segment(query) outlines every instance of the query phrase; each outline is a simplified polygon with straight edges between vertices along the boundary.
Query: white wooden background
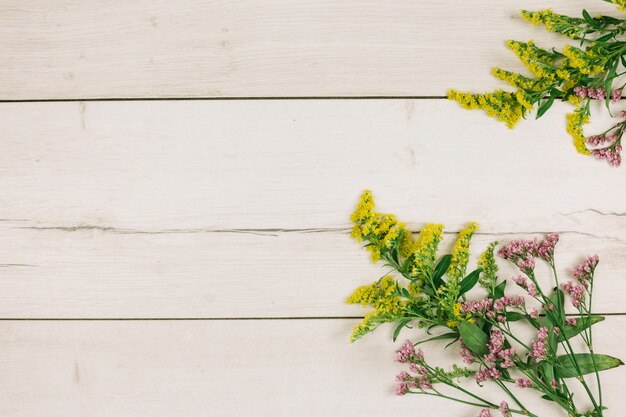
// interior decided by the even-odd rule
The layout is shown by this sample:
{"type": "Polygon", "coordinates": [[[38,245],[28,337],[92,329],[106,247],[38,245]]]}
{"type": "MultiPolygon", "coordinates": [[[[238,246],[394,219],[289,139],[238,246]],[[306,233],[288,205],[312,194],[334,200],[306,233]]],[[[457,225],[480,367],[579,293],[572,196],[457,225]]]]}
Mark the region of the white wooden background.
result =
{"type": "MultiPolygon", "coordinates": [[[[521,22],[516,9],[552,7],[561,12],[619,13],[601,0],[503,1],[414,0],[400,1],[347,0],[201,1],[0,0],[0,355],[0,417],[147,416],[363,416],[410,415],[475,416],[476,411],[430,398],[393,397],[393,349],[388,328],[352,346],[347,339],[362,310],[343,303],[351,290],[378,277],[380,271],[348,236],[349,214],[364,187],[374,190],[381,209],[395,213],[417,230],[426,222],[446,223],[449,242],[466,221],[478,221],[482,227],[473,244],[477,252],[489,242],[561,231],[558,259],[563,271],[594,252],[602,258],[597,284],[597,311],[609,315],[597,328],[596,350],[625,358],[626,295],[626,171],[577,155],[563,129],[566,106],[558,105],[539,121],[524,123],[512,131],[477,112],[467,112],[442,98],[450,87],[477,90],[500,85],[488,76],[493,64],[520,68],[502,42],[509,37],[555,43],[560,39],[521,22]]],[[[605,399],[612,417],[626,415],[623,368],[604,374],[605,399]]],[[[451,352],[430,354],[441,362],[457,357],[451,352]]],[[[536,405],[542,416],[558,415],[552,408],[536,405]]]]}

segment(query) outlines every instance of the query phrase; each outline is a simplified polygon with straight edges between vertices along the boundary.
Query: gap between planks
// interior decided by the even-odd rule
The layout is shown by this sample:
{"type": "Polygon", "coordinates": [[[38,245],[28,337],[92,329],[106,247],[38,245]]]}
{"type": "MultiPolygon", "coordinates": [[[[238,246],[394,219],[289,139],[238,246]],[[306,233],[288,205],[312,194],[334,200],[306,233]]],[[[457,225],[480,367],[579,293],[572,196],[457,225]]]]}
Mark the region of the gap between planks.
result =
{"type": "MultiPolygon", "coordinates": [[[[297,320],[362,320],[364,316],[305,316],[283,317],[200,317],[178,318],[159,317],[151,318],[136,318],[132,317],[124,318],[36,318],[0,318],[0,321],[91,321],[274,321],[297,320]]],[[[626,316],[626,313],[612,313],[594,312],[593,315],[608,316],[626,316]]],[[[577,314],[573,314],[569,313],[565,316],[580,316],[577,314]]]]}

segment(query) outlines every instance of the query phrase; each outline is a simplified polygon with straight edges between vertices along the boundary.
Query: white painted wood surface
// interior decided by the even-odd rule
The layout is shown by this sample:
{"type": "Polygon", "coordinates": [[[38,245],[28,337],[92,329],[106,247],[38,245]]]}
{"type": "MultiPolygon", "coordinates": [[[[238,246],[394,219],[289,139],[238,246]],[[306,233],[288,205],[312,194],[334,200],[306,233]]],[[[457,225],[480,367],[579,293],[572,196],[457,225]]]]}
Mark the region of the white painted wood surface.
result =
{"type": "MultiPolygon", "coordinates": [[[[0,103],[0,381],[0,417],[167,416],[434,416],[475,416],[475,410],[434,399],[393,397],[393,378],[397,371],[388,327],[352,346],[347,339],[362,308],[343,304],[352,289],[376,279],[382,272],[348,235],[348,217],[364,187],[374,190],[381,210],[395,213],[416,231],[429,221],[448,225],[444,251],[466,221],[479,221],[481,230],[474,239],[475,256],[488,242],[562,232],[557,259],[564,273],[587,254],[600,254],[595,307],[610,316],[596,328],[595,349],[625,359],[626,289],[626,171],[577,155],[564,131],[565,105],[558,105],[539,121],[523,123],[514,132],[476,112],[467,112],[444,100],[271,100],[58,102],[54,99],[378,96],[443,96],[449,87],[479,90],[502,85],[488,75],[492,65],[521,68],[504,44],[504,38],[535,39],[538,43],[561,42],[558,37],[520,21],[517,9],[551,7],[560,12],[620,13],[601,0],[508,1],[328,1],[294,0],[231,2],[97,1],[0,0],[0,100],[22,100],[26,103],[0,103]]],[[[604,373],[604,395],[612,417],[626,414],[621,396],[626,367],[604,373]]],[[[457,356],[453,351],[428,355],[441,364],[457,356]]],[[[546,417],[561,415],[542,403],[534,411],[546,417]]],[[[503,265],[504,276],[514,272],[503,265]]]]}
{"type": "Polygon", "coordinates": [[[556,11],[578,15],[584,6],[593,13],[618,13],[613,6],[598,0],[505,1],[497,0],[464,1],[454,0],[358,0],[186,1],[66,0],[52,2],[43,0],[1,0],[0,5],[0,99],[93,98],[126,97],[374,96],[395,96],[444,95],[450,87],[477,89],[501,85],[490,77],[490,69],[496,64],[518,69],[516,58],[504,46],[505,38],[534,39],[539,43],[559,41],[559,37],[524,23],[517,14],[519,9],[554,7],[556,11]]]}
{"type": "Polygon", "coordinates": [[[555,231],[564,232],[559,256],[563,270],[569,270],[591,251],[602,256],[597,307],[604,312],[624,313],[623,301],[613,294],[626,292],[626,217],[622,189],[626,172],[576,154],[561,128],[564,105],[544,120],[511,131],[477,113],[466,112],[448,101],[318,101],[35,103],[3,104],[0,116],[2,166],[0,178],[3,203],[0,209],[0,276],[0,312],[2,317],[214,317],[355,316],[363,312],[342,302],[353,288],[376,279],[382,273],[348,236],[348,217],[364,187],[374,189],[382,210],[394,211],[417,231],[425,222],[444,222],[452,233],[473,219],[483,224],[475,246],[477,254],[491,241],[555,231]],[[472,125],[479,136],[465,132],[472,125]],[[37,123],[30,122],[37,111],[37,123]]]}
{"type": "MultiPolygon", "coordinates": [[[[184,416],[329,416],[476,416],[478,412],[470,407],[434,398],[408,396],[397,399],[393,394],[395,376],[403,367],[393,362],[393,351],[398,344],[391,343],[391,330],[383,329],[357,344],[348,344],[347,337],[356,320],[308,320],[85,322],[0,322],[1,367],[0,384],[4,392],[0,399],[0,415],[15,417],[44,416],[48,417],[89,416],[95,417],[184,416]]],[[[597,326],[595,344],[598,351],[616,355],[623,354],[624,333],[615,331],[626,327],[625,317],[611,317],[597,326]]],[[[623,370],[617,369],[604,372],[605,403],[610,409],[610,416],[624,416],[626,411],[623,395],[623,370]]],[[[461,363],[455,349],[444,351],[443,343],[428,345],[424,348],[429,360],[442,365],[448,362],[461,363]]],[[[530,409],[544,417],[563,416],[533,396],[526,396],[530,409]]],[[[503,397],[495,389],[490,398],[499,402],[503,397]]]]}

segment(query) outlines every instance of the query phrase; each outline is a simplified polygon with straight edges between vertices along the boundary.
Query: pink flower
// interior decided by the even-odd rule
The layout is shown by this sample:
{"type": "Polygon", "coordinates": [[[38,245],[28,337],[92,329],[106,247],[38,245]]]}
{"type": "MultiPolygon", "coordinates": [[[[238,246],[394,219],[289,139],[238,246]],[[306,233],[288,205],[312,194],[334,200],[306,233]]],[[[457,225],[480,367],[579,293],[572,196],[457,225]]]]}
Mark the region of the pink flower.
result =
{"type": "Polygon", "coordinates": [[[512,358],[515,354],[515,350],[512,346],[511,348],[503,350],[498,353],[498,357],[504,361],[499,365],[503,368],[506,368],[513,367],[515,364],[512,358]]]}
{"type": "Polygon", "coordinates": [[[537,333],[537,337],[531,344],[532,350],[528,355],[535,358],[538,363],[546,359],[548,353],[547,350],[547,339],[549,330],[545,327],[541,327],[537,333]]]}
{"type": "Polygon", "coordinates": [[[480,384],[488,380],[498,380],[501,376],[501,372],[493,366],[489,368],[483,368],[478,371],[475,376],[476,382],[480,384]]]}
{"type": "Polygon", "coordinates": [[[491,308],[493,301],[489,299],[476,300],[478,301],[470,300],[462,303],[461,308],[462,313],[471,313],[475,314],[480,313],[484,313],[491,308]]]}
{"type": "Polygon", "coordinates": [[[396,395],[400,396],[405,395],[408,391],[409,393],[409,387],[407,383],[400,383],[396,385],[396,392],[395,390],[396,395]]]}
{"type": "Polygon", "coordinates": [[[612,102],[617,103],[615,102],[619,102],[621,98],[622,90],[620,89],[615,89],[612,91],[611,98],[612,102]]]}
{"type": "Polygon", "coordinates": [[[537,319],[539,315],[539,310],[538,308],[534,308],[530,313],[530,317],[533,319],[537,319]]]}
{"type": "Polygon", "coordinates": [[[519,388],[528,388],[532,386],[532,382],[527,378],[520,378],[516,379],[516,386],[519,388]]]}
{"type": "Polygon", "coordinates": [[[530,296],[535,297],[537,296],[537,292],[535,284],[531,282],[529,282],[527,278],[522,276],[517,276],[512,278],[515,283],[522,288],[527,290],[530,296]]]}
{"type": "Polygon", "coordinates": [[[556,380],[554,378],[551,382],[551,386],[555,388],[559,387],[558,386],[558,384],[556,380]]]}
{"type": "Polygon", "coordinates": [[[587,257],[584,262],[583,262],[574,268],[574,277],[582,284],[586,286],[588,282],[592,279],[594,271],[599,261],[599,257],[596,255],[587,257]]]}
{"type": "Polygon", "coordinates": [[[423,354],[420,349],[418,352],[416,352],[413,344],[410,340],[406,340],[400,348],[396,350],[396,361],[401,363],[405,363],[417,361],[423,361],[423,354]]]}
{"type": "Polygon", "coordinates": [[[493,306],[494,310],[499,311],[503,311],[510,306],[515,308],[519,308],[525,305],[525,301],[524,298],[518,295],[512,296],[505,296],[498,299],[494,302],[493,306]]]}
{"type": "Polygon", "coordinates": [[[506,401],[502,401],[500,404],[499,409],[500,413],[502,416],[503,417],[511,417],[511,415],[509,411],[509,407],[507,402],[506,401]]]}
{"type": "Polygon", "coordinates": [[[577,320],[574,318],[567,318],[565,321],[565,323],[566,325],[575,326],[577,325],[577,320]]]}
{"type": "Polygon", "coordinates": [[[585,289],[583,285],[577,285],[572,281],[568,281],[568,282],[561,284],[561,288],[570,295],[572,304],[574,307],[579,308],[584,295],[585,289]]]}
{"type": "Polygon", "coordinates": [[[586,98],[587,96],[587,89],[583,86],[576,86],[574,89],[574,91],[578,96],[582,98],[586,98]]]}
{"type": "Polygon", "coordinates": [[[492,417],[492,414],[491,414],[489,409],[483,409],[478,416],[479,417],[492,417]]]}
{"type": "Polygon", "coordinates": [[[537,249],[537,255],[542,259],[548,262],[553,261],[554,249],[556,245],[559,240],[559,233],[552,233],[547,235],[545,239],[540,243],[537,249]]]}
{"type": "Polygon", "coordinates": [[[460,354],[462,358],[464,363],[468,365],[472,364],[474,360],[474,356],[472,352],[470,350],[463,342],[461,338],[459,339],[460,345],[460,354]]]}
{"type": "Polygon", "coordinates": [[[591,150],[590,154],[596,158],[601,160],[603,159],[607,161],[611,166],[618,167],[621,165],[621,156],[620,154],[622,149],[621,145],[617,144],[609,148],[597,149],[591,150]]]}

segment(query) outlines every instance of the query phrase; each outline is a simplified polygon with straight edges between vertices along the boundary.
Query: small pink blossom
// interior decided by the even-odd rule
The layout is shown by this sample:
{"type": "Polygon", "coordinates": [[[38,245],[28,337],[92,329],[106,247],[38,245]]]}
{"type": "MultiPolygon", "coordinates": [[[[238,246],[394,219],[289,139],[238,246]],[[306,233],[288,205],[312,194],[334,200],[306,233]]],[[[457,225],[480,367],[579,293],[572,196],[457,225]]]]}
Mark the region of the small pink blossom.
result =
{"type": "Polygon", "coordinates": [[[552,262],[554,254],[554,249],[559,240],[559,233],[552,233],[547,235],[543,241],[539,245],[537,249],[537,255],[542,259],[548,262],[552,262]]]}
{"type": "Polygon", "coordinates": [[[467,364],[467,365],[471,365],[474,361],[474,356],[472,352],[470,350],[463,342],[461,338],[459,339],[460,345],[460,354],[463,360],[463,362],[467,364]]]}
{"type": "Polygon", "coordinates": [[[554,378],[551,382],[551,386],[555,388],[559,387],[558,386],[558,384],[556,380],[554,378]]]}
{"type": "Polygon", "coordinates": [[[489,409],[483,409],[478,416],[479,417],[492,417],[492,414],[491,414],[489,409]]]}
{"type": "Polygon", "coordinates": [[[581,264],[577,265],[574,269],[574,277],[583,285],[587,286],[588,281],[592,280],[593,273],[599,261],[599,257],[596,255],[587,257],[581,264]]]}
{"type": "Polygon", "coordinates": [[[565,321],[565,323],[566,325],[575,326],[577,325],[577,320],[574,318],[567,318],[565,321]]]}
{"type": "Polygon", "coordinates": [[[480,313],[484,313],[492,307],[493,300],[489,299],[484,299],[480,300],[470,300],[462,303],[461,308],[462,313],[470,313],[475,314],[480,313]]]}
{"type": "Polygon", "coordinates": [[[500,403],[499,410],[502,417],[511,417],[511,415],[509,411],[509,407],[507,402],[505,401],[503,401],[500,403]]]}
{"type": "Polygon", "coordinates": [[[538,332],[535,340],[531,344],[532,350],[528,355],[535,358],[538,363],[546,359],[548,353],[547,350],[547,339],[549,330],[545,327],[541,327],[538,332]]]}
{"type": "Polygon", "coordinates": [[[577,285],[572,281],[568,281],[568,282],[561,284],[561,288],[570,295],[572,304],[574,307],[579,308],[581,304],[585,291],[584,285],[577,285]]]}
{"type": "Polygon", "coordinates": [[[611,98],[612,102],[615,103],[619,102],[621,99],[622,90],[620,89],[615,89],[612,91],[611,98]]]}
{"type": "Polygon", "coordinates": [[[516,381],[516,386],[519,388],[528,388],[532,386],[532,382],[527,378],[517,378],[516,381]]]}
{"type": "Polygon", "coordinates": [[[406,340],[401,347],[396,350],[396,361],[401,363],[405,363],[423,360],[423,354],[420,349],[417,353],[413,344],[410,340],[406,340]]]}
{"type": "Polygon", "coordinates": [[[530,313],[530,317],[533,319],[537,319],[539,316],[539,310],[538,308],[534,308],[530,313]]]}

